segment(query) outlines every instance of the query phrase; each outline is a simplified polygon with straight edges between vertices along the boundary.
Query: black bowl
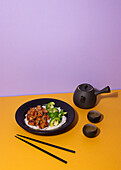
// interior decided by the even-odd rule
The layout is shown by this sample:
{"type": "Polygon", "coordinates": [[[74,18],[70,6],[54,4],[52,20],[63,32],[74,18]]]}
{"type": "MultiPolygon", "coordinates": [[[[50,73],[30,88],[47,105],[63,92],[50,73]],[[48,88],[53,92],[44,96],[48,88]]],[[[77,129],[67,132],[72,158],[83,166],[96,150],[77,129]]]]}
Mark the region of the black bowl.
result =
{"type": "Polygon", "coordinates": [[[20,126],[24,129],[31,133],[37,134],[40,135],[54,135],[65,132],[65,131],[69,126],[70,128],[70,126],[74,120],[75,116],[75,112],[73,108],[70,105],[63,101],[55,99],[49,98],[40,98],[42,99],[37,99],[29,101],[20,106],[16,112],[15,117],[16,120],[19,125],[20,126]],[[67,121],[60,127],[56,129],[52,130],[37,130],[33,129],[26,125],[24,121],[25,117],[25,115],[30,108],[32,107],[36,107],[38,105],[44,105],[50,102],[53,102],[51,101],[55,102],[55,106],[58,107],[62,107],[60,108],[67,112],[66,118],[67,116],[67,121]]]}
{"type": "Polygon", "coordinates": [[[87,117],[89,121],[93,123],[97,123],[100,122],[101,117],[101,113],[95,110],[92,110],[88,112],[87,117]]]}
{"type": "Polygon", "coordinates": [[[87,137],[91,138],[96,137],[97,131],[98,128],[94,125],[92,124],[86,124],[85,126],[84,124],[83,131],[84,135],[87,137]]]}

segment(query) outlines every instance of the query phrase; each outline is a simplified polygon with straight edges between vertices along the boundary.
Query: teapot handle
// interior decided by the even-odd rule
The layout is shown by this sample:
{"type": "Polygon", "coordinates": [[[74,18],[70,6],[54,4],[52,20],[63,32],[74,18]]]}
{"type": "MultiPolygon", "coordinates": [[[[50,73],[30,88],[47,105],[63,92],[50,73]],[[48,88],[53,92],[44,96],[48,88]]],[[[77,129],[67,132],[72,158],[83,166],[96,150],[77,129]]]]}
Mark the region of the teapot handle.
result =
{"type": "Polygon", "coordinates": [[[97,95],[103,93],[110,93],[110,91],[111,91],[109,86],[106,87],[101,90],[97,91],[95,91],[95,95],[97,95]]]}

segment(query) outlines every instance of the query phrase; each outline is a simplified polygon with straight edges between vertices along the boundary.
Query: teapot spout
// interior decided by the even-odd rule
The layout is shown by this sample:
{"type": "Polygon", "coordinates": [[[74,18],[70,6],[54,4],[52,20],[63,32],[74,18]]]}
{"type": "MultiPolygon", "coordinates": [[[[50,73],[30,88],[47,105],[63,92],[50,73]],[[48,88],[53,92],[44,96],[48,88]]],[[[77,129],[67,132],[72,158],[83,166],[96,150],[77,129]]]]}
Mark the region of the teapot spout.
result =
{"type": "Polygon", "coordinates": [[[103,93],[110,93],[110,91],[111,91],[109,86],[106,87],[101,90],[97,91],[96,90],[94,94],[97,95],[103,93]]]}

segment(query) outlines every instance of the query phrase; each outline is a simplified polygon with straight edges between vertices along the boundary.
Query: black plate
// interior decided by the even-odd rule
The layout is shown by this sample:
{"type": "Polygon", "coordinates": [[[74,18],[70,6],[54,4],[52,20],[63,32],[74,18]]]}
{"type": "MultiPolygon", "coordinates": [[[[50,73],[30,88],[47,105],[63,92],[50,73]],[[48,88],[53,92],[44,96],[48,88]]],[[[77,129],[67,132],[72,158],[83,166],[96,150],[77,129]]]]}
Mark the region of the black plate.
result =
{"type": "Polygon", "coordinates": [[[37,99],[29,101],[20,106],[16,112],[15,118],[18,124],[24,129],[31,133],[37,134],[40,135],[51,135],[58,134],[65,130],[65,129],[71,125],[74,120],[75,116],[75,112],[73,108],[70,105],[63,101],[55,99],[49,98],[40,98],[42,99],[37,99]],[[60,127],[56,129],[52,130],[36,130],[31,128],[26,125],[24,121],[25,117],[25,115],[30,108],[31,107],[36,107],[38,105],[42,105],[46,104],[50,102],[53,102],[51,101],[55,102],[55,106],[58,107],[62,107],[60,108],[67,112],[67,120],[65,124],[64,124],[60,127]]]}

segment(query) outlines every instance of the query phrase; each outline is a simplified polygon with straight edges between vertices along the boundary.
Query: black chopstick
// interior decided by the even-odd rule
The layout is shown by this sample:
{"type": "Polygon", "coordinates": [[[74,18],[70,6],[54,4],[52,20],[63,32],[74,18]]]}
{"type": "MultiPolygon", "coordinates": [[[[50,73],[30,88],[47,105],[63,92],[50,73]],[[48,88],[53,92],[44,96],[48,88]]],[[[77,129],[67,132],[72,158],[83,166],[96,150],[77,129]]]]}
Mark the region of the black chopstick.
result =
{"type": "Polygon", "coordinates": [[[22,135],[16,134],[16,135],[30,140],[43,144],[53,147],[64,150],[70,152],[75,153],[75,151],[65,148],[55,145],[45,142],[38,140],[37,140],[33,138],[27,137],[22,135]]]}
{"type": "Polygon", "coordinates": [[[16,136],[15,137],[28,144],[41,151],[55,158],[64,163],[66,163],[68,162],[59,157],[41,148],[23,139],[16,136]]]}

